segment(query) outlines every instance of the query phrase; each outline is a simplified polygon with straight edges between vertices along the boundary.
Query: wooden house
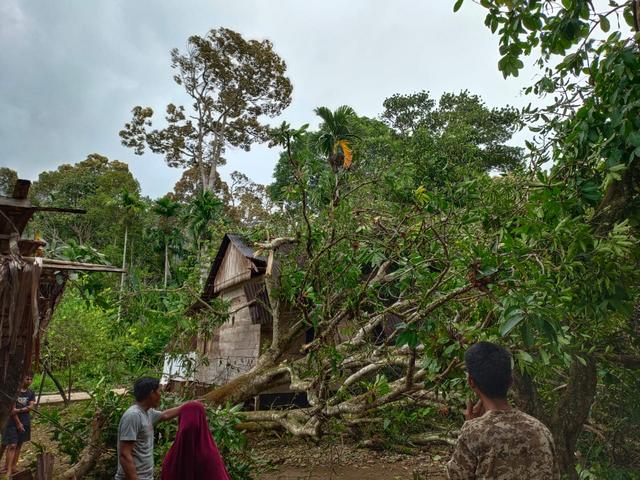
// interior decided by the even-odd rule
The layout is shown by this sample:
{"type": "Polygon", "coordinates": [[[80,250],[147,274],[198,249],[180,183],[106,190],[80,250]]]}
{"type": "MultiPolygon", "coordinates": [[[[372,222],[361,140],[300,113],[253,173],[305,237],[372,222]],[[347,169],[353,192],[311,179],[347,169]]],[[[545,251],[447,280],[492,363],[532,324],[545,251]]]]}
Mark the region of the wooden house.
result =
{"type": "MultiPolygon", "coordinates": [[[[212,265],[199,301],[190,307],[188,314],[207,316],[207,306],[213,298],[222,298],[228,305],[228,319],[206,335],[196,340],[197,352],[207,360],[197,366],[195,373],[190,380],[202,385],[222,385],[251,369],[256,363],[260,355],[272,340],[272,317],[269,298],[265,282],[269,259],[257,255],[255,250],[237,234],[226,234],[222,241],[212,265]]],[[[390,336],[401,319],[390,312],[383,322],[371,335],[374,342],[380,343],[390,336]]],[[[300,357],[303,345],[313,340],[313,328],[308,328],[289,348],[288,358],[300,357]]],[[[281,304],[279,308],[280,321],[284,329],[299,320],[299,311],[281,304]]],[[[266,397],[279,401],[285,399],[291,391],[287,387],[266,391],[266,397]]],[[[335,335],[337,343],[346,338],[340,331],[343,327],[347,332],[354,327],[346,323],[340,325],[335,335]]],[[[273,274],[277,276],[278,264],[274,261],[273,274]]]]}
{"type": "MultiPolygon", "coordinates": [[[[272,317],[269,299],[265,281],[268,259],[258,255],[240,236],[233,234],[226,234],[223,239],[212,265],[200,299],[207,303],[218,296],[228,303],[228,320],[204,337],[198,339],[197,344],[198,351],[206,357],[206,363],[198,367],[195,376],[197,382],[208,385],[221,385],[249,370],[255,365],[263,349],[270,344],[272,337],[272,317]]],[[[283,324],[294,320],[296,316],[293,310],[280,307],[280,318],[283,324]]],[[[206,305],[200,301],[190,308],[189,314],[201,313],[206,316],[206,305]]],[[[307,338],[302,334],[300,340],[291,348],[292,356],[298,351],[307,338]]]]}

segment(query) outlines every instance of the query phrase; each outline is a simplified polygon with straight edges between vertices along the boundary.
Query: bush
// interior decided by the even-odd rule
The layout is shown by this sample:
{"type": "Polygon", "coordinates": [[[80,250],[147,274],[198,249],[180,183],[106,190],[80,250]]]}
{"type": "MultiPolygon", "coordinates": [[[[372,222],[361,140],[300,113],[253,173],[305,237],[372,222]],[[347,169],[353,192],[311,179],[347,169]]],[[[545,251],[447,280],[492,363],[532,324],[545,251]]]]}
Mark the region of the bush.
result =
{"type": "MultiPolygon", "coordinates": [[[[59,451],[68,456],[70,464],[77,462],[91,435],[92,421],[97,410],[107,417],[102,433],[102,440],[111,451],[115,451],[117,444],[117,435],[119,422],[123,414],[133,401],[128,395],[118,395],[105,386],[104,382],[99,382],[98,387],[92,394],[92,400],[83,404],[76,404],[65,410],[50,410],[41,416],[39,422],[44,423],[50,428],[52,440],[57,443],[59,451]]],[[[245,434],[234,427],[241,422],[240,405],[234,407],[230,406],[207,409],[208,421],[217,445],[233,480],[250,480],[255,463],[248,449],[245,434]]],[[[156,469],[159,474],[164,457],[174,441],[178,425],[177,420],[158,424],[155,429],[155,447],[154,452],[156,469]]],[[[103,456],[89,478],[100,479],[112,478],[117,467],[115,454],[103,456]]],[[[182,402],[181,399],[166,396],[160,409],[170,408],[182,402]]]]}

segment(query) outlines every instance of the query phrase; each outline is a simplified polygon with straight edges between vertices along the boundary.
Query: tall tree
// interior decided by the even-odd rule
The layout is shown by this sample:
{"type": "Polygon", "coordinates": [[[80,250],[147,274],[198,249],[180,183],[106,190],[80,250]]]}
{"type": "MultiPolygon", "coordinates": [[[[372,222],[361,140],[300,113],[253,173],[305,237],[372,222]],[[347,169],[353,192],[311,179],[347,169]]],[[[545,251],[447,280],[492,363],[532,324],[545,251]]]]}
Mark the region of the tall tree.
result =
{"type": "Polygon", "coordinates": [[[166,290],[170,273],[169,248],[172,238],[175,238],[174,232],[176,227],[173,221],[176,218],[180,208],[180,204],[165,196],[155,201],[153,208],[154,213],[158,214],[159,220],[159,230],[162,235],[161,239],[164,252],[164,287],[166,290]]]}
{"type": "Polygon", "coordinates": [[[193,241],[200,256],[203,242],[210,239],[208,230],[211,222],[217,219],[221,219],[223,214],[223,203],[210,192],[206,191],[196,196],[187,207],[185,214],[185,218],[193,240],[193,241]]]}
{"type": "Polygon", "coordinates": [[[230,174],[231,181],[229,186],[229,190],[231,202],[231,213],[240,225],[248,227],[254,226],[268,218],[269,214],[269,208],[267,192],[265,186],[254,182],[241,172],[235,171],[230,174]]]}
{"type": "Polygon", "coordinates": [[[166,109],[166,127],[151,130],[153,112],[152,108],[136,106],[133,110],[133,118],[120,133],[123,145],[134,149],[135,153],[141,155],[147,146],[151,151],[164,155],[168,166],[194,168],[198,171],[202,191],[214,192],[217,176],[217,169],[223,160],[223,153],[227,147],[231,146],[249,151],[252,144],[257,141],[264,141],[266,137],[266,126],[261,123],[261,116],[274,117],[290,104],[292,85],[285,75],[286,64],[275,52],[270,41],[246,40],[238,33],[226,28],[211,30],[205,37],[193,36],[188,39],[186,53],[175,49],[171,51],[172,66],[175,71],[174,80],[182,87],[193,102],[190,110],[170,103],[166,109]]]}
{"type": "MultiPolygon", "coordinates": [[[[628,251],[628,258],[638,258],[637,239],[640,204],[640,61],[637,44],[640,33],[640,2],[634,0],[595,2],[587,0],[539,1],[517,0],[480,0],[486,10],[485,25],[498,35],[500,56],[498,67],[505,77],[517,76],[524,67],[524,57],[534,54],[542,75],[535,84],[525,90],[527,94],[546,98],[543,107],[525,109],[525,117],[536,137],[528,143],[535,166],[552,163],[550,175],[538,168],[539,191],[534,196],[545,200],[538,212],[544,212],[543,221],[562,212],[562,228],[570,238],[581,240],[565,254],[572,257],[571,270],[582,272],[575,282],[580,285],[586,275],[593,275],[591,282],[569,300],[575,310],[561,320],[565,328],[582,336],[572,338],[565,349],[568,360],[561,365],[564,387],[560,394],[545,392],[544,383],[555,370],[539,360],[535,371],[537,378],[527,374],[516,384],[525,407],[548,423],[556,441],[559,463],[563,472],[573,480],[579,477],[575,467],[577,443],[598,393],[599,372],[620,367],[611,356],[594,355],[594,351],[608,350],[628,325],[619,316],[630,317],[628,310],[639,285],[636,277],[621,283],[627,265],[619,260],[620,275],[610,275],[605,265],[595,261],[605,242],[614,243],[616,252],[628,251]],[[608,298],[595,301],[605,293],[608,298]]],[[[526,329],[535,323],[529,321],[515,337],[527,344],[526,329]]],[[[464,0],[457,0],[453,10],[461,8],[464,0]]],[[[632,342],[616,348],[632,350],[632,342]]]]}
{"type": "MultiPolygon", "coordinates": [[[[122,270],[126,269],[128,238],[129,229],[135,221],[137,217],[144,209],[144,205],[137,196],[124,189],[121,193],[119,199],[119,206],[122,212],[121,218],[124,228],[123,248],[122,259],[122,270]]],[[[121,319],[122,296],[124,292],[125,284],[125,279],[126,273],[121,273],[120,292],[120,299],[118,311],[118,320],[121,319]]]]}

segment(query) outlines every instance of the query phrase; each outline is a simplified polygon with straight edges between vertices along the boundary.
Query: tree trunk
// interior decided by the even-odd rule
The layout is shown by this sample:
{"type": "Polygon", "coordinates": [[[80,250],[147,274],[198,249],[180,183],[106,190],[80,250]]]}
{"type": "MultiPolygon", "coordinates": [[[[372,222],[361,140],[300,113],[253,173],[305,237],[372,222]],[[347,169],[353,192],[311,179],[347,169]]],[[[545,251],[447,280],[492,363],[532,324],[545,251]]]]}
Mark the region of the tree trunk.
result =
{"type": "Polygon", "coordinates": [[[106,450],[106,448],[102,440],[102,432],[105,426],[107,419],[100,411],[97,411],[92,421],[92,432],[87,444],[82,451],[78,462],[63,473],[62,479],[74,480],[83,478],[89,472],[94,468],[97,462],[106,450]]]}
{"type": "Polygon", "coordinates": [[[168,281],[170,274],[170,265],[169,260],[168,245],[169,244],[165,243],[165,251],[164,260],[165,264],[164,273],[164,288],[166,289],[168,285],[168,281]]]}
{"type": "Polygon", "coordinates": [[[0,373],[1,377],[0,386],[0,426],[3,426],[9,416],[9,413],[15,405],[16,397],[22,381],[22,376],[27,367],[24,364],[25,350],[24,345],[17,345],[13,353],[10,352],[11,347],[8,345],[0,350],[1,359],[0,364],[1,368],[0,373]],[[5,368],[8,366],[12,368],[5,368]]]}
{"type": "Polygon", "coordinates": [[[49,368],[50,367],[46,366],[45,369],[46,374],[51,378],[55,385],[62,398],[64,404],[66,407],[69,403],[69,400],[65,394],[65,390],[61,383],[58,380],[53,374],[49,368]]]}
{"type": "MultiPolygon", "coordinates": [[[[118,307],[117,320],[120,321],[121,319],[122,303],[122,299],[124,290],[125,278],[125,271],[121,275],[120,289],[119,296],[119,302],[118,307]]],[[[122,265],[122,269],[125,270],[126,266],[127,251],[128,235],[128,226],[125,226],[124,244],[123,248],[122,265]]]]}
{"type": "Polygon", "coordinates": [[[549,426],[552,432],[556,446],[556,455],[560,471],[563,475],[568,475],[571,480],[578,480],[578,475],[575,468],[575,452],[578,438],[589,415],[591,407],[595,399],[597,380],[597,367],[594,358],[588,358],[585,366],[575,359],[570,369],[567,386],[557,405],[549,426]]]}
{"type": "Polygon", "coordinates": [[[531,377],[527,374],[521,374],[516,371],[514,375],[514,389],[516,396],[516,402],[519,408],[540,420],[548,426],[553,436],[556,450],[556,459],[560,473],[567,476],[572,480],[577,480],[575,452],[578,438],[589,415],[591,407],[595,399],[597,382],[597,371],[595,359],[589,358],[584,365],[575,359],[570,368],[567,385],[557,403],[553,408],[545,409],[539,398],[536,387],[531,377]]]}

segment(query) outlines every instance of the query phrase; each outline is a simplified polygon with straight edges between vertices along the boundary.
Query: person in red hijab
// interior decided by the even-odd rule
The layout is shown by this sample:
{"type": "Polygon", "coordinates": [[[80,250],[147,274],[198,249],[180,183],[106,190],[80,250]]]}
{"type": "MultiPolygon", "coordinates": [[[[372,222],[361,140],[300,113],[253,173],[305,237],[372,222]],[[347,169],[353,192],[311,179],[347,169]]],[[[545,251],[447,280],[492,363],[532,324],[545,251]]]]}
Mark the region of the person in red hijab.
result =
{"type": "Polygon", "coordinates": [[[208,426],[204,405],[198,402],[189,402],[182,406],[179,415],[179,427],[175,441],[163,461],[161,477],[162,480],[231,480],[208,426]]]}

